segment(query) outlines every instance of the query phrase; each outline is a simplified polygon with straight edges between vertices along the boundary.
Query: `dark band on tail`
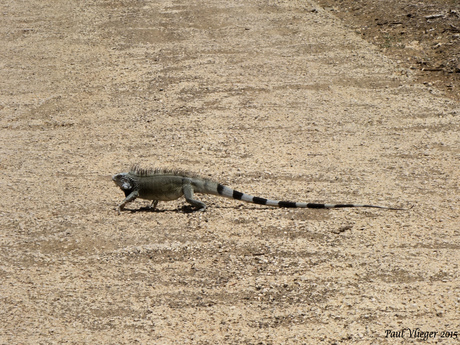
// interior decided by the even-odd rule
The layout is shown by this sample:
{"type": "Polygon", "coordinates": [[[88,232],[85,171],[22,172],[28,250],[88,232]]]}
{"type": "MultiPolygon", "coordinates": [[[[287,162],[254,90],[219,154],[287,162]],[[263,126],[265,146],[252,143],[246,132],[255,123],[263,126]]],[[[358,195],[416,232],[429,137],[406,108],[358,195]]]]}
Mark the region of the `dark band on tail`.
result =
{"type": "Polygon", "coordinates": [[[278,204],[279,207],[286,208],[296,208],[297,206],[295,202],[283,201],[279,201],[278,204]]]}
{"type": "Polygon", "coordinates": [[[266,205],[267,203],[267,199],[258,197],[254,197],[253,200],[253,201],[255,204],[266,205]]]}
{"type": "MultiPolygon", "coordinates": [[[[352,207],[356,207],[356,205],[352,204],[336,204],[335,203],[334,208],[343,208],[352,207]]],[[[366,207],[370,207],[370,205],[362,205],[366,207]]]]}
{"type": "Polygon", "coordinates": [[[224,188],[224,186],[220,184],[217,185],[217,190],[219,194],[222,194],[222,192],[224,188]]]}
{"type": "Polygon", "coordinates": [[[307,208],[319,209],[323,209],[327,207],[326,206],[325,204],[309,203],[307,204],[307,208]]]}
{"type": "Polygon", "coordinates": [[[241,200],[242,197],[244,193],[239,192],[235,190],[233,190],[233,199],[240,200],[241,200]]]}

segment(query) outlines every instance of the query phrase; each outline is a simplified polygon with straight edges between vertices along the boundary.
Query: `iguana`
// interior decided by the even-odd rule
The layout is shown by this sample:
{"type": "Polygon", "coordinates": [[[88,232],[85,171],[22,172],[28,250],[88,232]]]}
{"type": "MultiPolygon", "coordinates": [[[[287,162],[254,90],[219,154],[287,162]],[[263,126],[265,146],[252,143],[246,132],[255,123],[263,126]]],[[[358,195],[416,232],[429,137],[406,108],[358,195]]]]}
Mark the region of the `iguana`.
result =
{"type": "Polygon", "coordinates": [[[372,205],[354,204],[331,204],[309,203],[282,201],[273,200],[257,197],[234,190],[217,182],[181,171],[160,169],[143,169],[136,165],[130,169],[129,173],[120,173],[113,175],[112,179],[118,187],[120,187],[125,194],[125,199],[117,206],[118,215],[126,204],[133,201],[137,198],[152,200],[152,207],[155,209],[159,201],[172,201],[184,196],[187,202],[196,207],[200,211],[206,210],[206,205],[201,201],[194,199],[194,193],[198,193],[216,195],[247,202],[262,205],[286,208],[304,208],[321,209],[355,207],[366,207],[393,210],[404,210],[399,208],[372,205]]]}

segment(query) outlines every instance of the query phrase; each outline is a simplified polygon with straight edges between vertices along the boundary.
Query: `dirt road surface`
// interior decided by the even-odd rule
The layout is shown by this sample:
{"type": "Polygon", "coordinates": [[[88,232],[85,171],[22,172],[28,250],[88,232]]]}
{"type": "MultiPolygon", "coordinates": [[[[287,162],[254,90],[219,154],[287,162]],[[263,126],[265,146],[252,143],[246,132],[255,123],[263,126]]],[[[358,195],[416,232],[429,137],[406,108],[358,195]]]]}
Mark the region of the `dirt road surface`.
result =
{"type": "Polygon", "coordinates": [[[436,89],[418,82],[410,69],[395,63],[313,1],[131,0],[4,1],[1,5],[0,118],[0,344],[397,344],[403,338],[410,344],[430,335],[427,343],[457,344],[460,337],[460,187],[460,105],[436,89]],[[210,196],[199,196],[208,206],[207,212],[187,213],[184,200],[159,204],[156,211],[147,210],[148,201],[135,201],[118,217],[113,209],[124,197],[109,178],[111,174],[127,170],[132,163],[189,170],[253,195],[293,201],[370,203],[414,208],[406,212],[370,209],[312,210],[276,209],[210,196]]]}
{"type": "Polygon", "coordinates": [[[416,81],[430,87],[434,87],[456,101],[460,101],[460,0],[384,0],[318,0],[317,2],[325,9],[344,21],[346,27],[352,29],[364,39],[378,47],[385,55],[389,56],[401,66],[412,71],[416,81]]]}

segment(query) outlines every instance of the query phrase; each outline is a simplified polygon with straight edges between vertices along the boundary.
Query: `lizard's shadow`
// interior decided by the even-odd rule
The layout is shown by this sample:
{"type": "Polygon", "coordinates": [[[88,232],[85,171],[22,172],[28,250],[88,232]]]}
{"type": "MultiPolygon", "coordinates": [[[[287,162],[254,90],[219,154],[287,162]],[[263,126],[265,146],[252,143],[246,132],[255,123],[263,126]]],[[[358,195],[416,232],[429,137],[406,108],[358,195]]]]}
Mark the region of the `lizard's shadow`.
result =
{"type": "MultiPolygon", "coordinates": [[[[185,205],[176,209],[154,209],[150,207],[142,207],[135,209],[125,209],[124,212],[136,213],[140,212],[155,213],[163,213],[167,212],[178,213],[187,213],[185,214],[193,213],[197,213],[201,212],[196,209],[196,208],[192,206],[185,205]]],[[[249,210],[269,210],[274,208],[272,207],[268,207],[258,206],[255,207],[239,205],[237,206],[213,206],[212,209],[239,209],[243,208],[249,210]]]]}

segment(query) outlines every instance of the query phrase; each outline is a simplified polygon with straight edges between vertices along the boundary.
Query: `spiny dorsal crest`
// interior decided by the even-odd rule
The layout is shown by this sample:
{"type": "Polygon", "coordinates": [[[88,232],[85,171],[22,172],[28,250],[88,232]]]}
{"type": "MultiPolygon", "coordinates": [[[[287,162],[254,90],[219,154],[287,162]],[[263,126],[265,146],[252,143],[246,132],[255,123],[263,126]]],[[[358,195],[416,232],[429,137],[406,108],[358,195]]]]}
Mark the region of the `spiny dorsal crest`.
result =
{"type": "Polygon", "coordinates": [[[141,177],[145,177],[157,175],[169,175],[180,176],[195,177],[199,177],[198,175],[185,171],[177,169],[152,168],[140,168],[139,164],[135,164],[131,166],[129,173],[133,175],[141,177]]]}

